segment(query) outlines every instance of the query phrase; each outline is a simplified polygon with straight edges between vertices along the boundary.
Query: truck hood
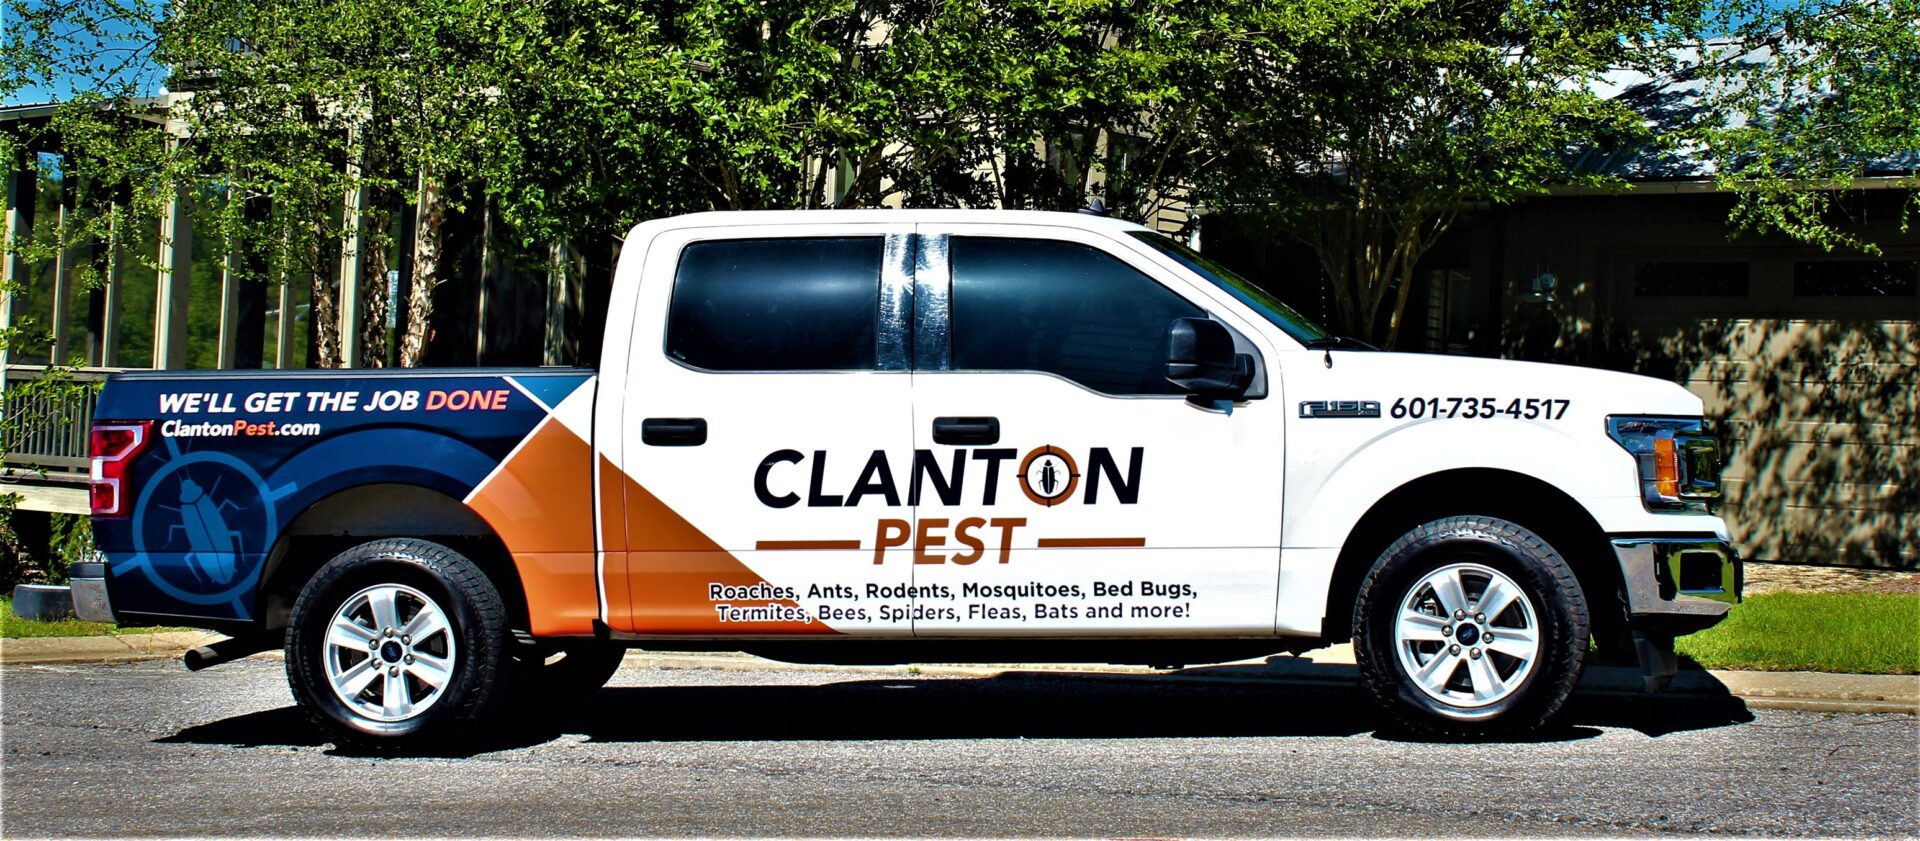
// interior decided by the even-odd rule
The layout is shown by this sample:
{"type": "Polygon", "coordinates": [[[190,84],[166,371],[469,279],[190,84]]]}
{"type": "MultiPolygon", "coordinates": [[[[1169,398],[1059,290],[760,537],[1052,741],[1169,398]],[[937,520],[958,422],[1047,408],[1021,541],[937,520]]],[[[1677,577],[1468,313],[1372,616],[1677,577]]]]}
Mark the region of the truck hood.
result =
{"type": "Polygon", "coordinates": [[[1504,405],[1515,397],[1570,400],[1580,408],[1579,414],[1702,415],[1702,399],[1678,384],[1651,377],[1579,366],[1431,354],[1333,350],[1331,367],[1325,366],[1326,352],[1310,350],[1290,355],[1281,365],[1286,377],[1289,400],[1379,400],[1387,413],[1396,398],[1492,398],[1504,405]]]}

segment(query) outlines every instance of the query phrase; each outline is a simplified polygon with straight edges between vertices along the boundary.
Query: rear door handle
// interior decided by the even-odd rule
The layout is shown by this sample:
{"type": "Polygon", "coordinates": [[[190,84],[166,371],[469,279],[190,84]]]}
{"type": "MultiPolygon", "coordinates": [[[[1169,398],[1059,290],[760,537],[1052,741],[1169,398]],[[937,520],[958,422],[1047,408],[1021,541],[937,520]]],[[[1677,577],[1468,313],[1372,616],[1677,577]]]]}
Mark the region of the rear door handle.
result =
{"type": "Polygon", "coordinates": [[[701,418],[646,418],[642,424],[642,439],[645,444],[655,446],[699,446],[707,441],[707,422],[701,418]]]}
{"type": "Polygon", "coordinates": [[[999,421],[993,417],[938,417],[933,422],[933,438],[935,443],[960,446],[977,445],[990,445],[998,443],[1000,434],[999,421]]]}

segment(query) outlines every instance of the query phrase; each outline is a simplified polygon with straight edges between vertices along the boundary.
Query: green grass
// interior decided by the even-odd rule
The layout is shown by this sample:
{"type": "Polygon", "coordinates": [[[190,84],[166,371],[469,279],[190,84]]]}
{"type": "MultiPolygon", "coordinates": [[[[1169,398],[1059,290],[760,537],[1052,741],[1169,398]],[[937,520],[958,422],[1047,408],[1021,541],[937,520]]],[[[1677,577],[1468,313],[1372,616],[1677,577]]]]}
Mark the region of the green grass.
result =
{"type": "Polygon", "coordinates": [[[1677,651],[1706,668],[1773,671],[1812,671],[1875,674],[1920,674],[1920,595],[1867,593],[1773,593],[1750,597],[1732,610],[1728,618],[1715,627],[1677,640],[1677,651]]]}
{"type": "Polygon", "coordinates": [[[111,623],[88,622],[72,619],[53,622],[44,622],[25,619],[13,614],[11,596],[0,596],[0,637],[17,638],[73,637],[188,630],[184,628],[160,627],[129,629],[123,629],[111,623]]]}

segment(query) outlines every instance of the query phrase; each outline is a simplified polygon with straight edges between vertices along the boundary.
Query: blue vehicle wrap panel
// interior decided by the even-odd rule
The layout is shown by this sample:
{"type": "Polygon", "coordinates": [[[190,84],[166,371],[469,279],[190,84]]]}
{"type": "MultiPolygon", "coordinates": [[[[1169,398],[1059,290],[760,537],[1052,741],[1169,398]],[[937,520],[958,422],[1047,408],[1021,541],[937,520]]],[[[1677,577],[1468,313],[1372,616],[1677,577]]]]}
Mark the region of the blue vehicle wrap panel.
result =
{"type": "Polygon", "coordinates": [[[153,421],[151,443],[129,469],[127,487],[135,494],[127,517],[94,520],[95,543],[105,556],[115,611],[245,623],[256,617],[263,566],[275,542],[293,519],[326,497],[351,487],[381,483],[415,484],[463,500],[497,468],[559,402],[591,379],[591,372],[573,369],[342,372],[157,372],[111,376],[94,414],[98,423],[153,421]]]}

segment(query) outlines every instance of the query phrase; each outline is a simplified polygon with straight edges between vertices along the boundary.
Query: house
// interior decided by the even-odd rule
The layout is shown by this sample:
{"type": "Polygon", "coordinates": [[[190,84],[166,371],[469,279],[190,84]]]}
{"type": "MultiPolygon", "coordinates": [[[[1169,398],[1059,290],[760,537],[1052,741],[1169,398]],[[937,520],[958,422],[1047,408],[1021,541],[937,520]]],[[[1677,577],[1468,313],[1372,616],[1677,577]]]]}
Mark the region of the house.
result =
{"type": "MultiPolygon", "coordinates": [[[[1579,165],[1625,179],[1621,190],[1558,188],[1512,204],[1473,209],[1420,262],[1399,349],[1573,363],[1672,379],[1700,395],[1728,445],[1724,513],[1744,554],[1756,560],[1920,569],[1920,225],[1912,225],[1920,172],[1920,152],[1878,161],[1838,201],[1853,233],[1881,248],[1880,254],[1824,249],[1780,235],[1737,234],[1727,222],[1736,198],[1716,182],[1711,166],[1680,149],[1587,155],[1579,165]]],[[[1216,214],[1206,222],[1206,251],[1324,321],[1332,321],[1313,255],[1244,220],[1216,214]]],[[[1656,119],[1681,120],[1695,104],[1700,82],[1684,71],[1662,79],[1622,73],[1607,81],[1610,91],[1656,119]]]]}

